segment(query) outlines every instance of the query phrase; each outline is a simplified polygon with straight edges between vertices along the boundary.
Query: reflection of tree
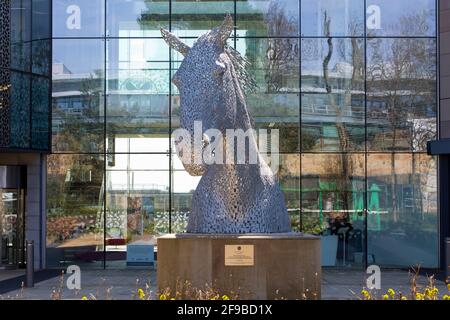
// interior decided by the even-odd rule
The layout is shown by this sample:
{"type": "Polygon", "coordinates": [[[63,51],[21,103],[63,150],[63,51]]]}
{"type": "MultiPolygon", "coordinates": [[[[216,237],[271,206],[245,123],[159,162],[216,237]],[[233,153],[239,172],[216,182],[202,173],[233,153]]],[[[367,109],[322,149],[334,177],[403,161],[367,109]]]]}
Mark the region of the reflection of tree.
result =
{"type": "MultiPolygon", "coordinates": [[[[383,110],[371,110],[368,117],[386,121],[388,126],[388,133],[380,132],[375,142],[383,144],[376,147],[391,151],[391,205],[394,223],[399,220],[399,206],[397,194],[398,177],[396,173],[396,157],[394,152],[402,149],[410,151],[421,151],[425,149],[426,142],[435,136],[435,127],[427,116],[427,112],[436,112],[432,110],[435,103],[435,69],[434,54],[435,48],[434,43],[427,40],[413,39],[372,39],[370,43],[371,55],[370,59],[372,63],[367,67],[368,83],[370,94],[370,99],[383,104],[383,110]]],[[[428,16],[425,12],[423,15],[406,16],[400,19],[400,30],[413,29],[424,25],[428,16]]],[[[420,187],[413,187],[413,198],[420,197],[420,187]]],[[[412,176],[415,176],[415,157],[413,157],[412,166],[412,176]]]]}
{"type": "MultiPolygon", "coordinates": [[[[333,92],[333,86],[329,77],[330,63],[332,57],[335,51],[332,35],[331,25],[331,21],[326,10],[323,14],[323,28],[328,50],[322,62],[323,78],[325,88],[330,106],[333,108],[336,117],[335,124],[337,130],[338,136],[340,156],[340,165],[336,164],[332,166],[331,170],[339,170],[341,173],[341,179],[336,179],[338,190],[346,190],[351,183],[350,172],[352,172],[352,164],[346,152],[351,151],[351,138],[343,119],[344,114],[346,107],[352,105],[352,92],[357,86],[359,82],[363,81],[362,77],[364,70],[364,64],[361,58],[362,57],[363,47],[360,41],[355,38],[351,40],[352,52],[352,76],[350,81],[345,81],[345,92],[343,95],[343,101],[341,106],[337,100],[341,94],[333,92]]],[[[341,57],[345,58],[347,54],[343,41],[339,42],[338,51],[341,57]]],[[[350,210],[349,197],[344,193],[342,199],[344,210],[350,210]]],[[[350,25],[350,30],[356,34],[357,26],[350,25]]]]}
{"type": "MultiPolygon", "coordinates": [[[[61,148],[57,147],[59,149],[82,152],[91,151],[101,151],[103,144],[103,119],[101,107],[101,100],[103,89],[102,81],[103,77],[103,72],[97,69],[93,74],[81,81],[79,90],[80,92],[79,101],[75,101],[81,107],[77,114],[71,114],[65,109],[58,108],[58,98],[54,99],[54,104],[53,108],[54,118],[61,121],[60,127],[58,133],[54,138],[54,145],[64,144],[61,148]]],[[[74,99],[69,97],[64,99],[74,99]]]]}
{"type": "MultiPolygon", "coordinates": [[[[98,205],[99,193],[103,177],[103,161],[102,156],[96,155],[87,155],[83,156],[75,155],[60,155],[56,156],[50,156],[47,161],[48,173],[49,178],[47,184],[47,207],[50,209],[58,208],[62,209],[64,214],[81,214],[80,210],[88,206],[94,207],[98,205]]],[[[96,212],[96,207],[92,212],[96,212]]]]}
{"type": "MultiPolygon", "coordinates": [[[[298,40],[286,38],[285,39],[269,38],[267,41],[267,51],[266,49],[267,65],[265,78],[267,85],[267,93],[276,93],[286,86],[283,80],[292,71],[297,72],[291,67],[295,66],[298,59],[298,40]]],[[[269,35],[274,36],[283,36],[294,33],[297,29],[297,22],[292,18],[286,16],[285,8],[281,6],[279,1],[271,1],[265,17],[265,20],[269,35]]]]}

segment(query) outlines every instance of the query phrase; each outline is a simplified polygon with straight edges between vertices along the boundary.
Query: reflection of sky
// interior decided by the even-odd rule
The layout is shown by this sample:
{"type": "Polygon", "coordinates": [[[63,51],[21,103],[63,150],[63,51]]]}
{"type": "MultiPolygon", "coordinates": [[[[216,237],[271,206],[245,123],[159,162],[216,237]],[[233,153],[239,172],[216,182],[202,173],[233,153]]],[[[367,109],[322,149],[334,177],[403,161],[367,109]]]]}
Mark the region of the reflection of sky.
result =
{"type": "Polygon", "coordinates": [[[331,22],[330,30],[332,35],[336,35],[340,36],[349,35],[349,25],[353,24],[359,26],[355,35],[363,36],[364,12],[364,1],[358,0],[303,0],[301,9],[302,13],[302,28],[301,33],[306,36],[324,36],[323,25],[323,15],[325,10],[331,22]]]}
{"type": "MultiPolygon", "coordinates": [[[[53,12],[54,37],[102,36],[103,19],[104,11],[103,0],[55,0],[53,12]],[[80,5],[82,21],[81,30],[69,30],[66,26],[66,20],[68,16],[65,9],[72,4],[80,5]]],[[[331,19],[331,30],[334,35],[344,35],[348,33],[348,24],[355,23],[362,25],[364,21],[364,1],[358,0],[302,0],[302,34],[307,35],[323,35],[322,26],[322,12],[326,9],[331,19]]],[[[88,73],[103,67],[103,59],[102,55],[104,48],[102,40],[81,40],[65,41],[55,40],[54,45],[54,61],[63,62],[72,73],[88,73]]],[[[122,36],[143,36],[144,34],[136,20],[140,17],[143,12],[164,13],[166,9],[162,3],[146,3],[142,1],[108,0],[108,22],[111,26],[120,29],[116,34],[122,36]]],[[[135,68],[160,68],[160,66],[148,66],[147,61],[167,61],[167,49],[161,40],[120,40],[119,45],[109,45],[109,62],[126,61],[135,62],[135,68]]],[[[407,15],[427,9],[434,9],[435,0],[414,0],[414,5],[408,0],[368,0],[367,6],[374,4],[381,7],[382,28],[387,29],[397,23],[398,17],[407,15]]],[[[180,8],[188,6],[196,13],[202,12],[199,8],[215,6],[218,13],[224,11],[231,2],[174,2],[175,6],[180,8]]],[[[271,1],[263,1],[251,0],[244,2],[237,2],[238,15],[247,11],[266,12],[271,1]]],[[[281,0],[281,5],[287,15],[298,17],[298,0],[281,0]]],[[[183,36],[191,37],[205,32],[208,30],[182,30],[183,36]]],[[[159,30],[145,31],[145,36],[160,36],[159,30]]],[[[237,42],[240,53],[245,53],[245,41],[237,42]]],[[[434,16],[430,16],[429,21],[431,27],[434,22],[434,16]]],[[[362,35],[362,29],[357,34],[362,35]]],[[[175,59],[181,58],[176,55],[175,59]]]]}
{"type": "Polygon", "coordinates": [[[103,61],[104,43],[102,40],[96,39],[59,39],[53,41],[53,61],[62,63],[74,74],[92,73],[95,70],[103,69],[104,67],[103,61]]]}
{"type": "MultiPolygon", "coordinates": [[[[397,25],[399,21],[399,17],[405,17],[410,16],[414,14],[420,13],[425,10],[430,12],[431,11],[435,12],[435,0],[399,0],[395,1],[391,0],[367,0],[367,6],[376,5],[380,7],[381,11],[381,18],[382,28],[381,33],[389,32],[387,28],[397,25]]],[[[434,35],[435,18],[435,14],[429,14],[427,19],[428,25],[432,28],[428,32],[429,35],[434,35]]]]}

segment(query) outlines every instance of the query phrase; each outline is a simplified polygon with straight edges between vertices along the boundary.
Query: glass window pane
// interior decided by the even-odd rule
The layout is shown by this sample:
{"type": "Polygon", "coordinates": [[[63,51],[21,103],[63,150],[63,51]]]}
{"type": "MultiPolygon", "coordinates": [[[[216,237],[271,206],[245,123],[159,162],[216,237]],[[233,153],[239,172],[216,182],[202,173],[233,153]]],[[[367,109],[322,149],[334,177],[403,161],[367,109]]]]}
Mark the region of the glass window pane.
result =
{"type": "MultiPolygon", "coordinates": [[[[108,41],[107,82],[107,105],[106,112],[108,147],[111,148],[115,139],[130,139],[129,149],[124,152],[165,152],[169,149],[169,87],[170,83],[168,55],[169,51],[163,39],[128,39],[112,39],[108,41]],[[162,143],[161,139],[166,139],[166,143],[162,143]]],[[[109,152],[123,152],[115,150],[109,152]]]]}
{"type": "Polygon", "coordinates": [[[51,58],[51,40],[36,40],[32,42],[32,73],[38,74],[46,76],[50,76],[50,72],[51,68],[50,64],[51,58]]]}
{"type": "Polygon", "coordinates": [[[180,37],[197,37],[220,25],[223,21],[227,13],[233,14],[234,10],[234,2],[227,0],[198,0],[194,1],[172,0],[172,15],[171,20],[173,33],[180,37]]]}
{"type": "Polygon", "coordinates": [[[30,58],[31,42],[19,42],[17,43],[12,43],[11,48],[10,67],[17,70],[26,72],[30,72],[30,58]]]}
{"type": "Polygon", "coordinates": [[[360,151],[365,150],[365,97],[364,74],[365,70],[364,61],[364,40],[355,38],[351,39],[332,38],[328,39],[302,39],[302,81],[302,151],[333,151],[337,152],[360,151]]]}
{"type": "Polygon", "coordinates": [[[262,36],[280,36],[284,37],[293,36],[298,36],[299,24],[299,0],[257,0],[255,1],[236,1],[237,19],[237,37],[262,36]]]}
{"type": "Polygon", "coordinates": [[[367,46],[368,53],[367,82],[367,137],[368,149],[372,151],[426,151],[426,141],[433,140],[436,135],[436,41],[432,39],[369,39],[367,46]]]}
{"type": "MultiPolygon", "coordinates": [[[[10,113],[11,120],[10,125],[11,130],[10,139],[10,146],[12,147],[28,149],[30,146],[30,76],[21,73],[11,72],[11,95],[10,100],[11,104],[10,113]]],[[[48,90],[46,92],[48,96],[48,90]]]]}
{"type": "Polygon", "coordinates": [[[321,235],[322,241],[322,265],[327,266],[363,266],[365,262],[365,217],[364,213],[365,159],[364,154],[302,154],[301,170],[302,174],[302,232],[321,235]]]}
{"type": "Polygon", "coordinates": [[[104,80],[104,44],[103,40],[82,39],[78,40],[72,39],[61,39],[53,41],[53,84],[53,114],[52,118],[53,134],[53,152],[103,152],[104,140],[103,126],[104,120],[103,96],[104,80]]]}
{"type": "Polygon", "coordinates": [[[278,157],[279,168],[272,166],[274,161],[268,161],[268,164],[271,165],[272,171],[277,174],[280,186],[284,194],[285,203],[291,220],[291,227],[293,232],[301,232],[300,213],[300,198],[301,194],[300,189],[300,155],[296,154],[287,154],[279,155],[273,154],[269,156],[269,160],[273,157],[278,157]]]}
{"type": "Polygon", "coordinates": [[[436,0],[414,0],[413,4],[410,0],[398,0],[394,1],[388,0],[367,0],[367,36],[434,36],[436,33],[436,0]]]}
{"type": "Polygon", "coordinates": [[[46,254],[48,267],[62,267],[75,264],[83,268],[102,267],[104,258],[103,241],[103,170],[104,162],[101,155],[49,155],[47,162],[47,249],[46,254]]]}
{"type": "Polygon", "coordinates": [[[200,176],[192,176],[183,170],[172,171],[172,228],[171,232],[178,233],[186,232],[190,211],[192,207],[192,198],[195,190],[201,178],[200,176]]]}
{"type": "Polygon", "coordinates": [[[169,29],[169,0],[158,1],[136,0],[109,0],[107,3],[107,35],[113,37],[161,37],[160,28],[169,29]]]}
{"type": "Polygon", "coordinates": [[[368,257],[380,265],[388,267],[409,266],[419,265],[423,268],[434,268],[438,266],[437,188],[436,163],[435,159],[423,154],[369,154],[367,159],[368,181],[367,187],[368,217],[368,257]]]}
{"type": "Polygon", "coordinates": [[[104,0],[53,0],[53,12],[52,16],[53,22],[53,37],[99,37],[104,36],[104,29],[105,5],[104,0]]]}
{"type": "Polygon", "coordinates": [[[299,85],[299,54],[298,39],[242,39],[237,40],[237,50],[250,61],[248,70],[258,86],[253,92],[247,92],[246,100],[250,115],[254,119],[255,129],[278,129],[280,138],[280,152],[294,152],[299,150],[299,106],[300,102],[299,85]]]}
{"type": "Polygon", "coordinates": [[[32,0],[32,39],[48,39],[52,37],[51,32],[51,0],[32,0]]]}
{"type": "MultiPolygon", "coordinates": [[[[117,166],[121,167],[126,166],[126,170],[119,171],[107,170],[106,219],[106,262],[108,268],[122,268],[131,262],[136,262],[131,259],[130,246],[139,245],[145,245],[149,246],[156,245],[156,236],[168,232],[169,202],[169,171],[157,169],[163,165],[157,162],[146,162],[146,166],[136,164],[138,157],[142,160],[150,155],[133,155],[126,165],[118,163],[117,166]],[[137,166],[142,170],[136,171],[137,166]]],[[[168,159],[166,155],[164,160],[168,163],[168,159]]],[[[154,254],[150,250],[149,255],[154,254]]]]}
{"type": "Polygon", "coordinates": [[[31,63],[30,61],[31,39],[31,0],[12,0],[10,4],[10,45],[10,67],[22,71],[29,72],[31,63]]]}
{"type": "Polygon", "coordinates": [[[11,4],[10,5],[11,10],[10,14],[11,24],[10,30],[11,42],[14,43],[26,42],[31,40],[31,0],[10,0],[11,4]]]}
{"type": "Polygon", "coordinates": [[[51,127],[49,121],[50,103],[49,99],[50,81],[48,78],[32,76],[32,95],[31,106],[32,110],[31,127],[31,132],[32,136],[31,142],[33,149],[46,150],[50,149],[49,142],[49,131],[51,127]]]}
{"type": "Polygon", "coordinates": [[[357,36],[364,36],[364,1],[358,0],[347,0],[343,1],[329,0],[301,0],[301,32],[303,36],[357,36]]]}
{"type": "Polygon", "coordinates": [[[148,169],[150,163],[153,170],[169,170],[169,160],[168,155],[164,154],[108,154],[108,170],[143,170],[148,169]]]}

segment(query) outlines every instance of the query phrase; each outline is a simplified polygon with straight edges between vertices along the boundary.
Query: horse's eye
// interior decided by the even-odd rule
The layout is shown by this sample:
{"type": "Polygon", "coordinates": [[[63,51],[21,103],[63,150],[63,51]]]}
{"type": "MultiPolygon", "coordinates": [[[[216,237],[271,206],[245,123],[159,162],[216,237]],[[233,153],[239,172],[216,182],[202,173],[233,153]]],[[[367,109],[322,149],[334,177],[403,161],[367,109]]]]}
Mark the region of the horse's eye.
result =
{"type": "Polygon", "coordinates": [[[224,74],[224,70],[220,69],[217,69],[213,71],[213,76],[215,77],[219,77],[223,75],[224,74]]]}
{"type": "Polygon", "coordinates": [[[223,75],[226,69],[226,64],[218,60],[215,61],[216,66],[215,70],[213,72],[213,76],[218,77],[223,75]]]}

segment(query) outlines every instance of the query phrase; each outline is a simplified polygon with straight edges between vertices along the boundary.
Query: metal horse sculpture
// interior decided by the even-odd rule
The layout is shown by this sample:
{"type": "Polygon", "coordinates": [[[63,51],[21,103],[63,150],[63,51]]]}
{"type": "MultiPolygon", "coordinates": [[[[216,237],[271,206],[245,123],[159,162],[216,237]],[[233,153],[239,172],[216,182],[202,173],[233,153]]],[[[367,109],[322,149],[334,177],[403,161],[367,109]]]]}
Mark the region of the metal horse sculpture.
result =
{"type": "MultiPolygon", "coordinates": [[[[182,162],[189,175],[202,177],[194,194],[187,229],[188,233],[217,234],[267,233],[279,233],[290,232],[290,222],[282,193],[272,171],[259,153],[255,137],[252,132],[247,138],[246,148],[257,155],[257,163],[250,163],[246,157],[245,163],[228,162],[208,164],[204,163],[182,162]]],[[[223,133],[223,140],[226,141],[226,129],[241,129],[245,132],[253,127],[246,105],[243,89],[248,83],[248,74],[245,70],[245,60],[233,49],[227,46],[226,42],[232,31],[234,24],[231,16],[227,15],[222,25],[199,37],[191,48],[168,31],[161,29],[163,37],[170,47],[184,55],[184,59],[172,80],[179,90],[181,103],[181,126],[194,138],[194,121],[202,121],[202,143],[199,147],[203,152],[210,142],[206,133],[208,129],[216,129],[223,133]]],[[[175,140],[178,155],[182,157],[187,141],[175,140]]]]}

